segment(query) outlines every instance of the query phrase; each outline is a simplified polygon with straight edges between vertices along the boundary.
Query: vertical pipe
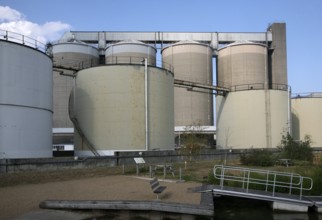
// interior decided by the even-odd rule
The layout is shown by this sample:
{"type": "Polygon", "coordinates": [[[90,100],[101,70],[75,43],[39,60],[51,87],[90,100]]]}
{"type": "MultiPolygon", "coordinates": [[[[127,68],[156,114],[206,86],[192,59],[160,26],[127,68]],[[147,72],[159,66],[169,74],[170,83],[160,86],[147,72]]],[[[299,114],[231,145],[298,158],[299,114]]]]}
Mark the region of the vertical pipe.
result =
{"type": "Polygon", "coordinates": [[[294,137],[293,135],[292,128],[292,124],[291,109],[291,87],[289,87],[287,88],[288,92],[288,132],[290,133],[292,137],[294,137]]]}
{"type": "Polygon", "coordinates": [[[145,63],[145,148],[147,152],[148,150],[149,143],[148,140],[149,142],[148,131],[148,82],[147,65],[147,59],[146,57],[144,61],[145,63]]]}

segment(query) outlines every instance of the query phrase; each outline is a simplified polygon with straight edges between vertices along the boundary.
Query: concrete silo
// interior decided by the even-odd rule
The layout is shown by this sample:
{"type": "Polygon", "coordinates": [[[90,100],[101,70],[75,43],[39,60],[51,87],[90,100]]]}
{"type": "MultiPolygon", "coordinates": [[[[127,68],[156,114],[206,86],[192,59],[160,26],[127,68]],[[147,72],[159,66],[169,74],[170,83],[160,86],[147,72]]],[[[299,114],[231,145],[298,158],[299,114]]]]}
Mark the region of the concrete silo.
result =
{"type": "Polygon", "coordinates": [[[9,158],[29,158],[52,157],[52,152],[52,60],[44,53],[34,48],[12,42],[0,40],[0,134],[0,157],[9,158]]]}
{"type": "MultiPolygon", "coordinates": [[[[172,66],[174,70],[175,79],[185,80],[198,83],[212,85],[212,48],[207,45],[192,41],[183,41],[163,48],[162,55],[163,62],[172,66]]],[[[174,90],[175,112],[175,126],[189,126],[194,125],[209,126],[213,125],[213,94],[207,90],[203,91],[190,91],[185,88],[176,87],[174,90]]]]}
{"type": "Polygon", "coordinates": [[[218,71],[217,82],[218,86],[229,88],[231,91],[235,91],[249,89],[251,87],[254,89],[262,89],[267,88],[268,81],[267,78],[267,48],[265,45],[252,43],[236,43],[220,49],[218,55],[218,71]]]}
{"type": "Polygon", "coordinates": [[[155,47],[151,46],[152,45],[145,44],[139,41],[131,40],[127,41],[122,41],[118,43],[109,45],[106,47],[105,54],[105,63],[108,64],[144,64],[144,58],[147,58],[148,62],[148,66],[149,65],[155,66],[156,62],[156,51],[155,47]]]}
{"type": "Polygon", "coordinates": [[[282,134],[289,131],[290,121],[289,96],[288,86],[281,83],[276,86],[270,83],[267,71],[268,67],[267,62],[267,49],[265,45],[250,43],[240,43],[232,44],[218,50],[218,74],[217,79],[218,85],[229,88],[230,92],[225,96],[216,96],[217,148],[267,148],[279,146],[281,140],[282,134]]]}
{"type": "Polygon", "coordinates": [[[292,135],[295,140],[304,140],[305,135],[310,135],[312,140],[311,147],[322,147],[322,137],[321,133],[322,127],[322,93],[313,93],[309,94],[295,96],[291,99],[292,113],[292,135]]]}
{"type": "Polygon", "coordinates": [[[76,134],[75,138],[75,153],[78,155],[93,155],[86,143],[92,143],[90,148],[94,148],[100,155],[107,155],[112,154],[116,151],[140,151],[160,149],[164,150],[173,149],[174,143],[173,124],[173,73],[163,69],[151,66],[123,64],[121,65],[108,65],[86,69],[78,72],[76,79],[76,86],[75,90],[72,110],[81,130],[84,135],[76,134]],[[86,136],[87,142],[84,139],[86,136]]]}
{"type": "Polygon", "coordinates": [[[63,144],[72,143],[73,135],[72,129],[73,125],[69,117],[68,110],[68,102],[71,90],[72,90],[74,82],[73,78],[65,75],[72,75],[74,72],[67,69],[69,68],[77,70],[97,66],[99,62],[99,54],[97,48],[91,46],[80,42],[61,42],[53,45],[52,50],[53,55],[54,67],[63,68],[64,74],[63,76],[57,68],[53,73],[53,85],[54,83],[53,95],[54,113],[53,117],[54,139],[54,144],[63,144]],[[71,130],[67,135],[65,130],[71,130]]]}

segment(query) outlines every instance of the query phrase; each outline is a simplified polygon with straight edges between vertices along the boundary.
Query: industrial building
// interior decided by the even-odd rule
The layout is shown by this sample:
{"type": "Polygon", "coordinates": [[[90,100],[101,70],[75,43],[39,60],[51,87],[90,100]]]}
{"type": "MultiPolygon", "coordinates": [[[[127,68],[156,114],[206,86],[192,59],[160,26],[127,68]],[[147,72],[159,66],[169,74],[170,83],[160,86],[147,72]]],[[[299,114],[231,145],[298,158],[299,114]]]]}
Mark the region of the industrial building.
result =
{"type": "Polygon", "coordinates": [[[284,132],[291,132],[300,140],[306,133],[311,134],[317,148],[322,146],[319,135],[306,124],[310,124],[310,109],[304,110],[302,106],[312,102],[318,115],[321,109],[320,97],[291,97],[291,91],[287,80],[286,27],[285,23],[272,23],[265,32],[251,33],[185,32],[87,32],[77,31],[67,32],[57,41],[40,50],[39,44],[26,44],[25,38],[11,37],[12,33],[5,31],[1,31],[0,50],[1,55],[0,92],[0,153],[7,158],[50,157],[52,152],[52,146],[74,145],[75,154],[79,156],[110,155],[120,151],[173,150],[175,145],[175,139],[189,127],[216,138],[216,149],[274,148],[278,145],[284,132]],[[18,66],[14,64],[17,60],[22,60],[18,66]],[[14,61],[9,57],[16,57],[14,61]]]}

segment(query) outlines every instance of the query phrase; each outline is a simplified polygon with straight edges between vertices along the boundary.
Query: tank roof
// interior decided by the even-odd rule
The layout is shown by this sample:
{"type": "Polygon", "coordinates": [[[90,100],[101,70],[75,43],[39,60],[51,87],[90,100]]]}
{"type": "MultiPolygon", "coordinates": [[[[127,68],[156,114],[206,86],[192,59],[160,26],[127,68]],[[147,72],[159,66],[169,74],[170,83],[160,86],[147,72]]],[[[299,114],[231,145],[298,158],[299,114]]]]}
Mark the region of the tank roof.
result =
{"type": "Polygon", "coordinates": [[[125,41],[120,41],[116,43],[110,44],[109,43],[106,47],[106,49],[110,47],[121,45],[128,44],[134,45],[138,45],[150,47],[156,50],[157,49],[153,46],[149,44],[147,44],[143,42],[136,40],[123,40],[125,41]]]}
{"type": "Polygon", "coordinates": [[[173,44],[168,45],[162,48],[162,52],[165,48],[166,49],[170,47],[184,45],[198,45],[205,46],[211,48],[211,46],[207,44],[192,40],[183,40],[185,41],[180,41],[173,44]]]}
{"type": "Polygon", "coordinates": [[[218,48],[218,51],[226,48],[235,46],[244,45],[256,45],[260,46],[267,47],[265,44],[257,43],[258,42],[246,41],[236,41],[236,42],[226,45],[220,48],[218,48]]]}

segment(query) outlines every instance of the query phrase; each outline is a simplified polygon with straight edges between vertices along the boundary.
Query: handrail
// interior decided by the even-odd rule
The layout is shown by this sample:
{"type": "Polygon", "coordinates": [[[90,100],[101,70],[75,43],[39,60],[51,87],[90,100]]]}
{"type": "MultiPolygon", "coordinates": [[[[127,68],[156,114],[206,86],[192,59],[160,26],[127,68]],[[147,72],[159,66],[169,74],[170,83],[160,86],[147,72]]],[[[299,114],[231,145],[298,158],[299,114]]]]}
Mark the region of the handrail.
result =
{"type": "MultiPolygon", "coordinates": [[[[105,63],[108,64],[140,64],[144,65],[144,63],[145,57],[126,56],[109,56],[111,57],[107,57],[105,63]]],[[[158,67],[158,66],[167,70],[173,73],[174,71],[174,70],[173,66],[165,62],[159,61],[156,62],[153,60],[148,59],[148,65],[158,67]]]]}
{"type": "Polygon", "coordinates": [[[0,29],[0,40],[4,40],[17,43],[31,47],[40,51],[46,53],[46,44],[43,43],[37,40],[27,36],[17,33],[5,30],[0,29]]]}
{"type": "MultiPolygon", "coordinates": [[[[222,82],[218,81],[217,84],[222,87],[229,88],[230,90],[230,92],[240,91],[253,90],[264,90],[267,86],[266,87],[264,83],[258,83],[240,84],[231,86],[224,82],[222,82]]],[[[270,91],[271,90],[275,90],[290,91],[290,86],[286,84],[282,84],[274,83],[269,86],[270,91]]]]}
{"type": "Polygon", "coordinates": [[[213,170],[215,178],[220,180],[220,188],[223,189],[226,181],[238,182],[242,184],[242,189],[246,189],[246,193],[249,193],[250,184],[259,185],[265,186],[265,192],[270,192],[269,189],[271,186],[271,193],[274,198],[277,188],[281,188],[288,189],[289,194],[294,194],[294,190],[299,190],[300,194],[300,199],[302,199],[302,192],[305,191],[311,190],[313,186],[313,180],[308,177],[304,177],[298,174],[294,173],[281,172],[268,170],[255,169],[239,167],[228,166],[220,165],[215,165],[213,170]],[[308,186],[303,186],[304,182],[308,184],[308,186]],[[281,180],[281,178],[286,178],[286,180],[281,180]],[[258,175],[255,178],[254,175],[258,175]]]}
{"type": "Polygon", "coordinates": [[[296,93],[292,94],[292,98],[294,99],[299,98],[322,98],[322,92],[309,92],[311,93],[307,92],[309,93],[296,93]]]}

